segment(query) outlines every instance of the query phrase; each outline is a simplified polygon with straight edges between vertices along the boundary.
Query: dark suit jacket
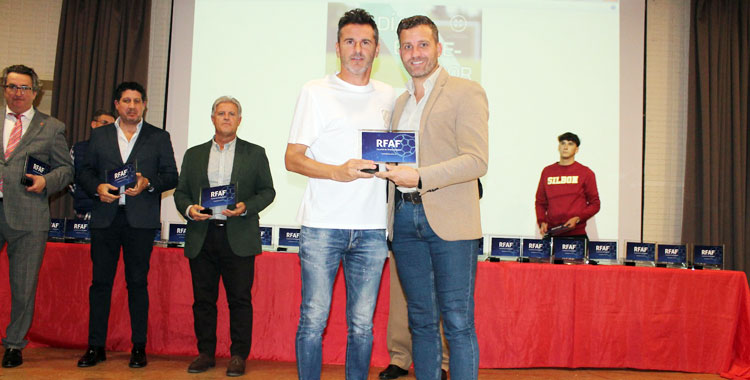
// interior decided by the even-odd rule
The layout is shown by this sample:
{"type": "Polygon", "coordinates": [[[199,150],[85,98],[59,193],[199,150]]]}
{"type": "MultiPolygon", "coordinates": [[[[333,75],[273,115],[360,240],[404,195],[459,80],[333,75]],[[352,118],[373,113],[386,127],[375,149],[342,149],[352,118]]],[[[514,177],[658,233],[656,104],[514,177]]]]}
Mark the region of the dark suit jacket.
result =
{"type": "MultiPolygon", "coordinates": [[[[76,213],[85,214],[90,212],[93,208],[94,197],[91,197],[87,192],[83,190],[81,185],[75,182],[71,189],[71,193],[74,200],[74,209],[76,213]]],[[[87,140],[75,143],[70,152],[73,159],[74,174],[82,170],[84,163],[89,141],[87,140]]]]}
{"type": "MultiPolygon", "coordinates": [[[[117,139],[117,132],[114,124],[106,125],[92,130],[87,151],[82,170],[76,174],[76,182],[80,184],[86,192],[93,196],[97,194],[96,190],[99,185],[106,182],[106,172],[120,167],[127,163],[136,164],[136,170],[149,179],[155,190],[151,192],[145,190],[135,197],[126,196],[126,212],[129,225],[134,228],[160,228],[160,215],[161,193],[175,187],[178,176],[170,137],[167,132],[144,121],[136,142],[126,162],[122,161],[117,139]]],[[[90,228],[108,228],[116,215],[119,202],[107,203],[100,202],[97,196],[94,202],[90,224],[90,228]]]]}
{"type": "MultiPolygon", "coordinates": [[[[267,207],[274,199],[275,193],[268,161],[264,148],[237,138],[230,182],[237,185],[237,202],[244,202],[248,211],[242,216],[227,218],[227,234],[233,253],[239,256],[249,256],[261,253],[261,249],[258,213],[267,207]]],[[[174,194],[175,203],[178,211],[183,214],[188,206],[199,203],[201,189],[210,187],[207,174],[209,157],[212,141],[191,148],[185,153],[179,178],[179,182],[174,194]]],[[[208,227],[208,221],[193,221],[188,219],[184,255],[189,258],[197,257],[203,245],[208,227]]]]}
{"type": "MultiPolygon", "coordinates": [[[[71,182],[73,174],[71,158],[68,152],[65,136],[65,127],[62,122],[35,109],[35,114],[17,146],[8,159],[4,160],[5,155],[2,142],[0,145],[0,173],[4,182],[4,189],[3,193],[5,218],[10,227],[17,230],[30,231],[44,231],[49,229],[49,209],[48,196],[61,190],[71,182]],[[49,173],[45,175],[46,189],[40,194],[26,191],[25,187],[20,182],[25,170],[26,155],[30,155],[50,165],[51,169],[49,173]]],[[[4,122],[0,127],[0,137],[4,132],[4,122]]],[[[7,117],[3,106],[3,113],[3,120],[7,117]]]]}

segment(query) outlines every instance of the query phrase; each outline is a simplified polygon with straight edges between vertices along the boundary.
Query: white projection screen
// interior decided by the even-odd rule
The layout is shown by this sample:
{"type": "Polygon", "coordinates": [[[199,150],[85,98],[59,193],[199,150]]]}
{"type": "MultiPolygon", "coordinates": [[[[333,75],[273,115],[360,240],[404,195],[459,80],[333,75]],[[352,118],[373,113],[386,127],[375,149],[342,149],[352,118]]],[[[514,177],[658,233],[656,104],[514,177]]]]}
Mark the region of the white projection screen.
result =
{"type": "MultiPolygon", "coordinates": [[[[534,197],[542,168],[558,160],[556,136],[571,130],[582,138],[577,160],[595,171],[602,206],[600,211],[589,223],[588,232],[591,239],[637,240],[641,237],[644,31],[645,9],[644,0],[447,0],[440,2],[404,1],[332,2],[313,0],[298,1],[222,0],[182,0],[174,2],[166,128],[171,134],[179,167],[186,148],[208,141],[214,135],[209,113],[212,103],[219,96],[232,95],[244,105],[239,137],[263,146],[268,154],[277,195],[273,204],[260,214],[262,225],[296,225],[296,216],[307,178],[284,170],[284,155],[289,128],[299,90],[305,82],[338,71],[335,53],[337,19],[348,9],[362,7],[374,15],[379,26],[381,48],[371,76],[392,85],[401,92],[408,77],[398,57],[396,29],[399,19],[418,14],[428,15],[437,23],[444,48],[439,63],[453,74],[480,82],[486,91],[489,103],[490,162],[488,174],[483,178],[482,225],[485,234],[527,237],[538,236],[534,211],[534,197]]],[[[163,221],[182,222],[170,195],[163,201],[163,221]]]]}

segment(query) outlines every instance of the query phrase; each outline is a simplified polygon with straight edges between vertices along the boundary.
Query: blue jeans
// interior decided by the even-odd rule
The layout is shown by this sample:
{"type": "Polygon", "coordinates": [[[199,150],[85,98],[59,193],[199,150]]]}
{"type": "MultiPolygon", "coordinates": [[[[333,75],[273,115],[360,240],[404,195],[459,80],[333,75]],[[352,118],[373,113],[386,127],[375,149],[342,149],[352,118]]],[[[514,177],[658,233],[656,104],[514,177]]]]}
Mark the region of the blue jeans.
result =
{"type": "Polygon", "coordinates": [[[395,215],[392,246],[398,272],[407,301],[408,317],[412,335],[412,352],[416,378],[420,380],[439,380],[441,375],[442,348],[439,327],[440,319],[442,314],[444,333],[450,349],[450,375],[453,380],[476,379],[478,375],[479,353],[474,321],[474,295],[477,261],[478,240],[446,241],[437,236],[428,223],[422,204],[413,204],[409,202],[397,201],[395,215]]]}
{"type": "Polygon", "coordinates": [[[343,261],[344,274],[347,298],[346,311],[348,331],[346,357],[346,380],[367,379],[371,356],[373,338],[372,321],[377,299],[383,267],[388,251],[384,230],[354,230],[313,228],[302,226],[300,237],[300,250],[299,254],[301,267],[302,299],[300,310],[300,318],[296,338],[296,354],[299,380],[320,379],[322,360],[322,335],[326,327],[329,314],[333,286],[340,262],[343,261]]]}

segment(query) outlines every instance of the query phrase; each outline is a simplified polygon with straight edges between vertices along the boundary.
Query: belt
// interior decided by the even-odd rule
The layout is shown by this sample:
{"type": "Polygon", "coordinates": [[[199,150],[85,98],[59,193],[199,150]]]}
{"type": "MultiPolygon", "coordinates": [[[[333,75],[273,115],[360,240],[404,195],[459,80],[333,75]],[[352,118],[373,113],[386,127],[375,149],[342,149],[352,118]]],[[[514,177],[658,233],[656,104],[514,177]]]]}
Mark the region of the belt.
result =
{"type": "Polygon", "coordinates": [[[408,202],[415,204],[420,204],[422,203],[422,199],[420,193],[418,192],[403,193],[399,191],[398,194],[399,194],[399,198],[403,201],[408,202]]]}
{"type": "Polygon", "coordinates": [[[209,221],[211,225],[212,225],[215,227],[222,228],[226,226],[227,222],[226,220],[216,219],[210,219],[209,221]]]}

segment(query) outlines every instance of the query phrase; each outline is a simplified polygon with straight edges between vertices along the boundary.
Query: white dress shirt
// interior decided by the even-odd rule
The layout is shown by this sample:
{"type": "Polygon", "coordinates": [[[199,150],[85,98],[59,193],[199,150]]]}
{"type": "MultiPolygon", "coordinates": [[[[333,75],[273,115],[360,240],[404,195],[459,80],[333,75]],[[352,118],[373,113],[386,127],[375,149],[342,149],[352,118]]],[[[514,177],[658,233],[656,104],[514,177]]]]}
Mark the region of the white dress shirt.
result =
{"type": "MultiPolygon", "coordinates": [[[[120,126],[120,118],[118,117],[114,124],[116,128],[118,145],[122,160],[124,164],[127,160],[136,142],[143,125],[143,119],[138,123],[136,131],[129,141],[120,126]]],[[[120,186],[120,192],[119,205],[126,205],[125,186],[120,186]]],[[[137,162],[135,162],[135,170],[138,171],[137,162]]]]}
{"type": "MultiPolygon", "coordinates": [[[[424,91],[424,95],[417,103],[415,95],[416,87],[412,78],[406,84],[406,89],[410,94],[403,111],[396,129],[400,131],[414,131],[418,133],[422,116],[425,106],[441,70],[443,70],[440,65],[423,83],[424,91]]],[[[403,193],[417,192],[417,187],[411,187],[397,186],[398,190],[403,193]]],[[[418,164],[405,164],[409,166],[417,167],[418,164]]]]}

